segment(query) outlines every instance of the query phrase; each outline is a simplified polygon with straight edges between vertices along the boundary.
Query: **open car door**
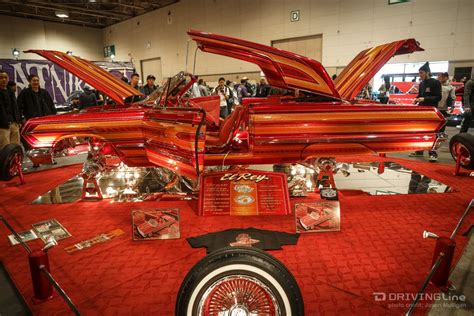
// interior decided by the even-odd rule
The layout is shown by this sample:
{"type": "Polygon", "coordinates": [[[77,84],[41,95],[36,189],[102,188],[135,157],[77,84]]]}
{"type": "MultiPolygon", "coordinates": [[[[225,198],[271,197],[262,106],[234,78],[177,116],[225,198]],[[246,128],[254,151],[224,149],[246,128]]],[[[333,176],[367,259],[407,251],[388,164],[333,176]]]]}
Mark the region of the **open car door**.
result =
{"type": "Polygon", "coordinates": [[[156,165],[164,167],[193,180],[197,180],[204,167],[204,150],[206,127],[204,123],[205,117],[205,113],[203,110],[187,108],[174,108],[158,109],[146,112],[144,119],[144,128],[145,148],[149,161],[156,165]]]}
{"type": "Polygon", "coordinates": [[[339,95],[331,79],[322,65],[318,62],[310,58],[272,47],[239,39],[221,35],[192,30],[188,31],[188,33],[192,39],[196,41],[199,48],[203,51],[230,57],[253,63],[259,66],[264,73],[269,84],[273,86],[285,89],[299,89],[335,99],[340,99],[339,95]]]}
{"type": "Polygon", "coordinates": [[[342,98],[348,101],[352,101],[361,90],[386,63],[391,58],[396,55],[406,54],[418,51],[423,51],[424,49],[420,47],[418,42],[414,39],[405,39],[367,49],[359,53],[344,69],[337,77],[334,82],[337,90],[342,98]]]}
{"type": "Polygon", "coordinates": [[[24,53],[35,53],[47,59],[63,68],[73,74],[99,91],[111,98],[116,104],[123,105],[125,99],[134,96],[142,96],[143,94],[97,65],[87,60],[58,51],[48,50],[28,50],[24,53]]]}

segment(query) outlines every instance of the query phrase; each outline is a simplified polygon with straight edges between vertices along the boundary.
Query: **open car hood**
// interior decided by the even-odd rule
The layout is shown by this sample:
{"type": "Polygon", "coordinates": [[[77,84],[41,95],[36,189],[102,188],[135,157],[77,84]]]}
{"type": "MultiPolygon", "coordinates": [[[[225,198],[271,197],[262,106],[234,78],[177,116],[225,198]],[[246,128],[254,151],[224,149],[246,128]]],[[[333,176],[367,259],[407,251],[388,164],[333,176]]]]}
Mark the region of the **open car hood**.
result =
{"type": "Polygon", "coordinates": [[[367,49],[359,53],[344,69],[337,77],[334,82],[337,90],[342,98],[346,100],[351,101],[355,98],[360,91],[392,56],[411,53],[417,51],[423,51],[424,49],[420,47],[418,42],[414,39],[405,39],[367,49]]]}
{"type": "Polygon", "coordinates": [[[196,41],[198,46],[202,51],[226,56],[242,60],[253,63],[259,66],[264,73],[269,84],[273,86],[285,89],[298,89],[337,99],[341,99],[336,89],[333,82],[322,65],[318,62],[312,59],[289,52],[268,46],[226,36],[192,30],[188,31],[188,33],[192,39],[196,41]]]}
{"type": "Polygon", "coordinates": [[[91,62],[76,56],[72,56],[62,52],[49,50],[29,50],[24,53],[35,53],[47,59],[63,68],[76,76],[88,84],[109,97],[119,105],[123,105],[126,98],[136,95],[142,95],[141,93],[134,89],[132,87],[105,70],[91,62]]]}

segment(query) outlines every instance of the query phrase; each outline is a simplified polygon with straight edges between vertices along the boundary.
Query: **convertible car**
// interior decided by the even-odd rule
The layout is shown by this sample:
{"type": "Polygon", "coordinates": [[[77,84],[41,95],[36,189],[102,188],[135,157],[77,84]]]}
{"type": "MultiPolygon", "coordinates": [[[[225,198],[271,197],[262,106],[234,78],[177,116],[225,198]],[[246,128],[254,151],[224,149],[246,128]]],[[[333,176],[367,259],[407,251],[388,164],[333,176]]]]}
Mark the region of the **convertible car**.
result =
{"type": "Polygon", "coordinates": [[[81,112],[30,119],[22,130],[22,135],[30,146],[29,157],[39,163],[52,162],[52,157],[74,143],[78,138],[90,142],[90,160],[94,161],[107,154],[117,155],[127,166],[162,167],[195,181],[206,166],[294,163],[310,162],[318,157],[329,157],[432,149],[440,144],[442,137],[437,133],[446,121],[437,109],[427,107],[371,104],[357,105],[354,100],[360,90],[392,56],[423,50],[414,39],[401,40],[364,50],[355,57],[334,82],[319,62],[287,51],[231,37],[192,30],[188,32],[201,51],[230,57],[253,63],[259,66],[271,86],[294,92],[292,97],[275,95],[264,98],[245,98],[226,119],[219,119],[219,96],[186,98],[185,94],[196,80],[193,75],[182,72],[168,79],[164,85],[153,94],[139,102],[126,103],[141,94],[106,71],[86,60],[57,51],[29,50],[57,64],[107,95],[114,101],[114,105],[106,105],[81,112]]]}

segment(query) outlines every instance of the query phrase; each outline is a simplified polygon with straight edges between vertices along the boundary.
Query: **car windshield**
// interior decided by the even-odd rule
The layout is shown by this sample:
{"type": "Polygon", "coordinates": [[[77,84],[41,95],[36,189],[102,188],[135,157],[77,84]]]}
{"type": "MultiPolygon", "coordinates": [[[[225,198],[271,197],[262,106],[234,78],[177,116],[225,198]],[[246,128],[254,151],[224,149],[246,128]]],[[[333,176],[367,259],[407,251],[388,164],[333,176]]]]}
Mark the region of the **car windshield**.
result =
{"type": "Polygon", "coordinates": [[[163,80],[162,84],[151,94],[143,101],[144,104],[152,106],[158,106],[164,103],[167,98],[176,97],[189,82],[191,80],[191,76],[187,73],[181,72],[176,75],[170,78],[163,80]]]}

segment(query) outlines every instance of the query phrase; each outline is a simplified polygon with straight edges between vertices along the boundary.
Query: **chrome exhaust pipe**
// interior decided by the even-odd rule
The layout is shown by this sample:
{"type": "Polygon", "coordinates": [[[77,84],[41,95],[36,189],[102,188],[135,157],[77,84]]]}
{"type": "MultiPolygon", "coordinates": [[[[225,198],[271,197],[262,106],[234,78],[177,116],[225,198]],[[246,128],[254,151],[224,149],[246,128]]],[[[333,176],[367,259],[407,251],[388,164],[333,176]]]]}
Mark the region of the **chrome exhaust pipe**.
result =
{"type": "Polygon", "coordinates": [[[437,134],[436,140],[434,144],[433,145],[432,150],[436,150],[439,149],[443,142],[445,142],[448,138],[448,134],[443,132],[441,132],[437,134]]]}

